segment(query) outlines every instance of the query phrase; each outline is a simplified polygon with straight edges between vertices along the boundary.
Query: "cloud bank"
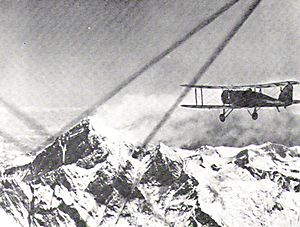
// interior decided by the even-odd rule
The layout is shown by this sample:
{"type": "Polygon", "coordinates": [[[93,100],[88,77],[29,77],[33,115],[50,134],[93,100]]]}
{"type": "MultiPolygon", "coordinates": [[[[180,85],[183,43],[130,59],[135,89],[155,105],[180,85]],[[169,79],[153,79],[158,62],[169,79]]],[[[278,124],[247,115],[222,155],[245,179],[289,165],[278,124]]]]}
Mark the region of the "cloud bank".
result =
{"type": "MultiPolygon", "coordinates": [[[[235,110],[224,123],[221,123],[218,118],[220,111],[206,111],[192,110],[179,107],[169,120],[167,124],[159,131],[152,142],[155,143],[160,141],[168,144],[168,145],[192,148],[202,145],[223,146],[232,146],[236,147],[245,146],[251,144],[261,144],[267,142],[272,142],[292,146],[300,144],[300,115],[288,110],[282,110],[280,114],[275,109],[260,110],[258,120],[253,121],[248,113],[244,110],[235,110]]],[[[151,131],[164,114],[174,100],[173,95],[155,95],[147,96],[141,95],[137,96],[131,95],[125,95],[119,102],[111,103],[100,108],[97,113],[92,118],[95,126],[100,133],[109,137],[117,137],[118,140],[130,141],[136,143],[141,143],[151,131]]]]}

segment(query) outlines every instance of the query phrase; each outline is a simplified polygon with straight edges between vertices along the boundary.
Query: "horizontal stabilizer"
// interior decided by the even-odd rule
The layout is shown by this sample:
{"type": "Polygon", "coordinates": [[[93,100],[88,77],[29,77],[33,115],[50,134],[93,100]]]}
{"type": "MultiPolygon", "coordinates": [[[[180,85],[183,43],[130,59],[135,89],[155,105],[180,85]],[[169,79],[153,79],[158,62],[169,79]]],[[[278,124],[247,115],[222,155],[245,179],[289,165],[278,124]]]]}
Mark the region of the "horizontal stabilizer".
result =
{"type": "Polygon", "coordinates": [[[300,104],[300,100],[293,100],[293,104],[300,104]]]}
{"type": "Polygon", "coordinates": [[[257,84],[239,85],[227,85],[229,86],[223,85],[219,85],[221,86],[215,85],[194,85],[184,84],[180,86],[191,88],[196,88],[215,89],[232,89],[251,88],[267,88],[284,86],[288,84],[295,85],[300,84],[300,82],[294,81],[281,81],[283,82],[278,82],[261,84],[257,84]]]}

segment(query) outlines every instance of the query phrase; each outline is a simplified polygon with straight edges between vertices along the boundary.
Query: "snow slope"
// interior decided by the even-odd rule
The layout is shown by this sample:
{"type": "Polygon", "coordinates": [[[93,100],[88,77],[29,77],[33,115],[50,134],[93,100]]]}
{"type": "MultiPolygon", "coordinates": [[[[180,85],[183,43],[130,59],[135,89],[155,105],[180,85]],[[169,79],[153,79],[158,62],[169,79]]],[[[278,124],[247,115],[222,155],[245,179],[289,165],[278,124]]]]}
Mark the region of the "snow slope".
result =
{"type": "Polygon", "coordinates": [[[203,146],[196,150],[188,150],[172,148],[162,144],[145,149],[122,142],[112,141],[102,136],[95,130],[87,118],[56,139],[54,143],[41,151],[31,163],[6,170],[1,178],[0,187],[0,217],[12,226],[152,226],[300,226],[300,152],[299,147],[290,148],[280,145],[269,143],[257,146],[252,145],[244,148],[214,147],[203,146]]]}

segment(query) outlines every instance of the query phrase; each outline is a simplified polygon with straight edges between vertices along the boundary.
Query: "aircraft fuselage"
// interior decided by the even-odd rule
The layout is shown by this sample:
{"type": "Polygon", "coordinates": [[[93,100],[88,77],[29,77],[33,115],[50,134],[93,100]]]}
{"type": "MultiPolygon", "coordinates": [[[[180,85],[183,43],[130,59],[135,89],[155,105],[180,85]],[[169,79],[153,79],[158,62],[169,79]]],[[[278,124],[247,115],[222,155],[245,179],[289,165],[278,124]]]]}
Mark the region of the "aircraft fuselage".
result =
{"type": "Polygon", "coordinates": [[[278,106],[278,107],[291,105],[291,103],[284,102],[272,97],[262,93],[249,90],[244,91],[242,90],[226,90],[222,93],[221,97],[223,104],[228,104],[233,106],[234,107],[246,107],[251,108],[255,107],[278,106]]]}

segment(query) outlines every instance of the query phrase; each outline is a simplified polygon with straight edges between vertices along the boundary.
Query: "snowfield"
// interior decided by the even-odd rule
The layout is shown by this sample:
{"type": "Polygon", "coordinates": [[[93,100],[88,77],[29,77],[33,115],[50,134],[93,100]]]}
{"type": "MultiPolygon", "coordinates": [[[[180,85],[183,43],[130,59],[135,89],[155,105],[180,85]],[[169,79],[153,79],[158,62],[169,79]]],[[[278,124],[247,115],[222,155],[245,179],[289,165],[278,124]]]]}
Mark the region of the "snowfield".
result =
{"type": "Polygon", "coordinates": [[[1,177],[0,192],[0,215],[3,225],[8,226],[147,226],[226,226],[230,227],[251,226],[300,226],[300,147],[289,148],[281,145],[269,143],[238,148],[204,146],[194,150],[187,150],[169,147],[163,144],[146,148],[136,147],[125,142],[113,141],[101,135],[101,129],[96,130],[87,118],[59,137],[50,145],[38,154],[34,160],[28,164],[6,169],[1,177]]]}

